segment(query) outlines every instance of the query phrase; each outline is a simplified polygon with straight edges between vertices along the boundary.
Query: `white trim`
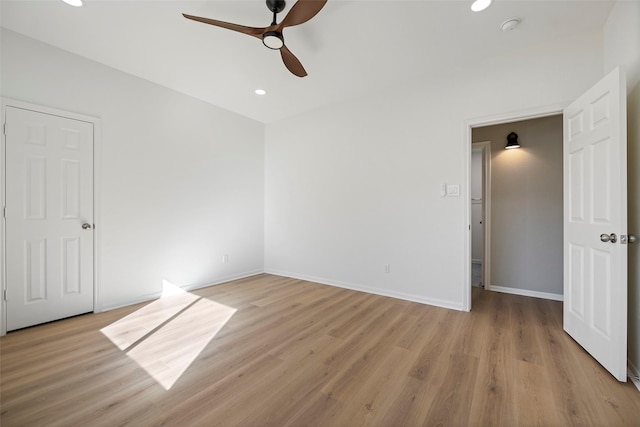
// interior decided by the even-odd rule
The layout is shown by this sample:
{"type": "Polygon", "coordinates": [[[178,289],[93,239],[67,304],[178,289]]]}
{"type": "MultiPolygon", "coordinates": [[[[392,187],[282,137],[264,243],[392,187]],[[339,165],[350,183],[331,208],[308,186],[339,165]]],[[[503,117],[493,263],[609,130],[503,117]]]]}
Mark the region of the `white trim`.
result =
{"type": "MultiPolygon", "coordinates": [[[[471,232],[470,230],[471,218],[470,185],[471,158],[472,144],[472,128],[477,127],[545,117],[563,113],[564,107],[571,102],[564,103],[551,105],[500,114],[468,119],[464,121],[464,127],[465,137],[462,141],[463,163],[463,181],[466,185],[462,192],[464,207],[463,226],[466,231],[463,235],[463,246],[464,250],[462,271],[463,273],[463,279],[461,282],[463,299],[462,304],[462,310],[466,311],[470,311],[472,307],[471,295],[472,289],[470,269],[471,269],[471,232]]],[[[488,282],[485,285],[485,290],[489,284],[488,282]]]]}
{"type": "MultiPolygon", "coordinates": [[[[100,311],[98,301],[100,278],[99,272],[100,266],[99,257],[100,225],[101,175],[102,127],[100,118],[39,105],[2,97],[0,101],[2,112],[2,123],[3,127],[6,120],[6,108],[11,107],[68,118],[93,124],[93,140],[94,148],[93,152],[94,174],[93,205],[94,215],[93,222],[96,227],[94,234],[94,304],[94,312],[100,311]]],[[[6,289],[5,246],[5,240],[6,222],[3,214],[1,217],[2,236],[0,240],[0,289],[3,293],[6,289]]],[[[6,206],[5,183],[5,150],[6,144],[4,132],[2,132],[2,143],[0,149],[0,199],[2,203],[2,207],[6,206]]],[[[6,301],[1,297],[0,310],[0,336],[6,335],[6,301]]]]}
{"type": "Polygon", "coordinates": [[[471,205],[470,198],[471,179],[472,139],[471,126],[465,122],[465,137],[463,140],[463,161],[462,170],[463,174],[462,181],[464,184],[461,193],[463,200],[464,213],[463,218],[463,239],[462,246],[464,249],[463,255],[462,278],[461,282],[462,286],[462,311],[471,311],[472,305],[472,299],[471,295],[472,291],[471,248],[471,205]]]}
{"type": "MultiPolygon", "coordinates": [[[[261,269],[257,270],[254,270],[247,272],[221,277],[211,282],[193,284],[184,286],[180,286],[180,288],[186,291],[190,291],[207,287],[221,285],[231,281],[238,280],[258,275],[265,272],[261,269]]],[[[102,311],[108,311],[141,303],[147,302],[158,299],[162,296],[162,291],[156,292],[137,297],[133,299],[119,301],[102,307],[102,311]]]]}
{"type": "Polygon", "coordinates": [[[463,306],[455,302],[440,299],[426,298],[418,295],[400,292],[389,292],[391,291],[341,281],[337,281],[304,274],[294,273],[272,269],[266,269],[264,273],[308,281],[324,285],[332,286],[377,295],[404,300],[460,311],[464,311],[463,306]]]}
{"type": "MultiPolygon", "coordinates": [[[[481,127],[516,122],[526,120],[546,117],[561,114],[566,106],[570,104],[570,101],[563,103],[544,106],[494,115],[480,117],[468,119],[465,123],[470,127],[481,127]]],[[[471,145],[471,141],[469,141],[469,145],[471,145]]]]}
{"type": "Polygon", "coordinates": [[[93,166],[94,180],[94,223],[95,227],[94,232],[94,312],[98,312],[102,311],[100,299],[101,283],[102,254],[100,242],[102,241],[102,202],[101,204],[102,196],[102,124],[101,119],[97,119],[94,123],[94,162],[93,166]]]}
{"type": "Polygon", "coordinates": [[[532,297],[539,298],[557,301],[563,301],[563,295],[559,294],[543,292],[522,289],[506,287],[493,285],[490,290],[498,292],[511,294],[532,297]]]}

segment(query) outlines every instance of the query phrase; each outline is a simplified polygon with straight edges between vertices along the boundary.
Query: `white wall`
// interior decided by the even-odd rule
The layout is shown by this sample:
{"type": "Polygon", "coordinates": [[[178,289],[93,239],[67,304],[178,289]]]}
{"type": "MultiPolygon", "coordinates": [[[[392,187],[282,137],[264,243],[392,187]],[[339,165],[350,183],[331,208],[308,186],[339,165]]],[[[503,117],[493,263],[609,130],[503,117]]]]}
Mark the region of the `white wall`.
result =
{"type": "Polygon", "coordinates": [[[102,151],[99,155],[100,181],[100,219],[99,226],[101,271],[98,308],[108,308],[154,297],[161,291],[163,280],[185,287],[194,287],[263,271],[264,126],[257,122],[9,31],[2,30],[1,96],[102,118],[102,151]],[[229,254],[229,263],[221,264],[222,254],[229,254]]]}
{"type": "Polygon", "coordinates": [[[472,142],[491,141],[491,270],[491,286],[530,291],[544,294],[555,299],[561,299],[563,294],[563,131],[562,115],[546,117],[476,128],[472,131],[472,142]],[[505,150],[506,137],[511,132],[518,133],[521,149],[505,150]]]}
{"type": "Polygon", "coordinates": [[[468,282],[465,252],[468,230],[465,206],[468,157],[467,120],[519,111],[552,104],[566,104],[598,81],[602,74],[602,34],[586,34],[581,36],[546,43],[454,70],[444,70],[440,75],[406,82],[361,99],[321,109],[268,125],[266,131],[265,267],[267,271],[416,300],[438,305],[462,309],[468,282]],[[461,197],[440,198],[439,187],[444,182],[461,185],[461,197]],[[384,264],[391,264],[391,273],[384,273],[384,264]]]}
{"type": "Polygon", "coordinates": [[[640,80],[640,1],[634,0],[620,0],[615,3],[605,24],[603,33],[604,37],[604,74],[607,74],[619,65],[624,65],[627,73],[627,88],[629,92],[640,80]]]}

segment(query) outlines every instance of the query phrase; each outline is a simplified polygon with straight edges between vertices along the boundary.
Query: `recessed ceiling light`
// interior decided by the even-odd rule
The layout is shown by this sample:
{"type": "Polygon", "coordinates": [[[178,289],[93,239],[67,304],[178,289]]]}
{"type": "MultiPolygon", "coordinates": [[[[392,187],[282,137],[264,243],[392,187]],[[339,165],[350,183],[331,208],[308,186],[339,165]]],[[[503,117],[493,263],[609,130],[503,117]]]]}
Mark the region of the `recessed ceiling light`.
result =
{"type": "Polygon", "coordinates": [[[255,92],[255,94],[260,95],[265,95],[266,93],[266,91],[262,89],[256,89],[255,92]]]}
{"type": "Polygon", "coordinates": [[[75,7],[79,7],[83,6],[83,1],[81,0],[62,0],[67,4],[75,7]]]}
{"type": "Polygon", "coordinates": [[[492,2],[492,0],[475,0],[471,6],[471,10],[475,12],[479,12],[484,10],[490,6],[492,2]]]}

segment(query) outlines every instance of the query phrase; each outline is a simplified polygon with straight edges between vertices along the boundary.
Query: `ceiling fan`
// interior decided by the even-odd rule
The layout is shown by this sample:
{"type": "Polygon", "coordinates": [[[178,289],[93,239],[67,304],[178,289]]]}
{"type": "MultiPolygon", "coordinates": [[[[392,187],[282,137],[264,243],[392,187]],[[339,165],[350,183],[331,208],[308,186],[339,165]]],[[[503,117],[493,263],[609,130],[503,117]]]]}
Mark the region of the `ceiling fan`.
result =
{"type": "Polygon", "coordinates": [[[279,24],[276,21],[277,14],[285,9],[285,0],[266,0],[266,4],[268,8],[273,14],[273,20],[270,26],[262,28],[250,27],[186,14],[182,14],[185,18],[228,29],[252,36],[261,39],[264,45],[269,48],[275,50],[280,50],[281,56],[285,65],[290,72],[299,77],[305,77],[307,73],[301,63],[293,53],[285,46],[282,32],[284,28],[298,25],[306,22],[315,16],[326,4],[327,0],[298,0],[285,17],[279,24]]]}

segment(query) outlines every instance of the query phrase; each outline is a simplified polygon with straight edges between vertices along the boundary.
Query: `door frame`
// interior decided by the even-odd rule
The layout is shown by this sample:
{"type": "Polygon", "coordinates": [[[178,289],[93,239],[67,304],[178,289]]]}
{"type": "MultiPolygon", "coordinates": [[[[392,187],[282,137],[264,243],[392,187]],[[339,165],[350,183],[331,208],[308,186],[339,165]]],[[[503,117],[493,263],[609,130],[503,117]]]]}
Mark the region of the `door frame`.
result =
{"type": "MultiPolygon", "coordinates": [[[[463,192],[464,214],[464,221],[463,226],[466,231],[463,244],[464,249],[462,270],[463,274],[462,288],[463,302],[462,307],[464,311],[471,311],[472,307],[471,260],[471,201],[470,197],[471,173],[472,133],[473,128],[514,122],[551,116],[562,114],[565,107],[571,103],[571,100],[564,103],[543,106],[530,109],[468,119],[464,123],[464,131],[465,137],[462,142],[463,162],[463,182],[465,183],[463,192]]],[[[485,283],[485,289],[490,289],[490,282],[485,283]]],[[[485,243],[488,241],[485,236],[485,243]]]]}
{"type": "MultiPolygon", "coordinates": [[[[472,143],[471,153],[475,149],[481,150],[482,156],[482,187],[483,243],[482,268],[482,285],[485,290],[491,290],[490,270],[491,262],[491,141],[481,141],[483,142],[472,143]]],[[[471,239],[470,244],[473,244],[471,239]]],[[[471,172],[471,165],[469,170],[471,172]]]]}
{"type": "Polygon", "coordinates": [[[100,118],[12,99],[1,97],[0,101],[2,114],[2,127],[0,147],[0,199],[1,203],[0,226],[0,326],[0,336],[4,336],[7,332],[7,313],[5,296],[6,286],[6,220],[3,209],[6,205],[5,183],[6,177],[6,137],[4,129],[7,106],[92,123],[93,127],[93,204],[94,214],[93,223],[95,223],[93,249],[93,278],[94,296],[93,300],[94,312],[102,312],[99,302],[100,257],[101,217],[100,212],[101,191],[101,179],[102,126],[100,118]]]}

